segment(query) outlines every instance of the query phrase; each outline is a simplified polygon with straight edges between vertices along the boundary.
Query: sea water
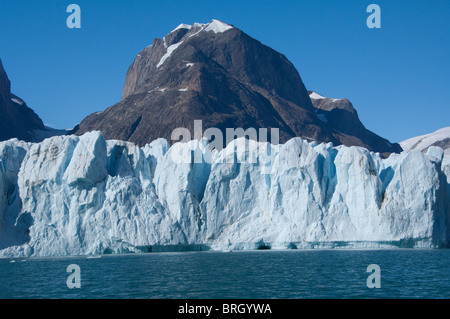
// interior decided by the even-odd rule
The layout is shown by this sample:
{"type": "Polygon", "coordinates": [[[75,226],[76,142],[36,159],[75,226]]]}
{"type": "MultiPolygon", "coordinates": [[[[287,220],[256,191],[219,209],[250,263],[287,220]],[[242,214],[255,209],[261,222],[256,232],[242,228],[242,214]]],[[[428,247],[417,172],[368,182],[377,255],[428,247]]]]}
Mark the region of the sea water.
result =
{"type": "Polygon", "coordinates": [[[450,250],[395,249],[391,250],[310,250],[206,252],[158,253],[122,255],[105,255],[97,258],[77,257],[0,259],[0,298],[187,298],[191,299],[202,298],[328,298],[450,298],[450,250]],[[380,288],[368,288],[367,280],[371,273],[367,271],[368,266],[374,264],[380,267],[380,288]],[[66,271],[69,265],[79,265],[80,288],[68,289],[67,280],[71,273],[66,271]]]}

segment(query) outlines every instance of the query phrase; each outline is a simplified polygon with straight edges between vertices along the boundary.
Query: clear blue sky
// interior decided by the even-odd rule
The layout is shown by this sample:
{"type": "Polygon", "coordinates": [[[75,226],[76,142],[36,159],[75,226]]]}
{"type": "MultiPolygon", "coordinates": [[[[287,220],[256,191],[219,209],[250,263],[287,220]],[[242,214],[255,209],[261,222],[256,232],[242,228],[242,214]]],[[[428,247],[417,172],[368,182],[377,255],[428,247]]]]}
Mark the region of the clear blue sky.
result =
{"type": "Polygon", "coordinates": [[[274,1],[256,0],[164,0],[122,0],[44,0],[40,1],[20,0],[0,0],[0,55],[12,84],[12,91],[25,100],[49,126],[60,128],[71,128],[92,112],[103,110],[119,101],[127,69],[138,52],[150,44],[155,37],[163,37],[181,23],[208,22],[212,19],[218,19],[234,25],[265,44],[286,55],[298,69],[307,88],[330,97],[350,99],[367,128],[395,142],[418,135],[428,133],[450,124],[450,0],[407,1],[321,0],[274,1]],[[73,3],[80,5],[82,12],[82,29],[68,29],[66,7],[73,3]],[[381,5],[382,29],[368,29],[366,7],[372,3],[381,5]]]}

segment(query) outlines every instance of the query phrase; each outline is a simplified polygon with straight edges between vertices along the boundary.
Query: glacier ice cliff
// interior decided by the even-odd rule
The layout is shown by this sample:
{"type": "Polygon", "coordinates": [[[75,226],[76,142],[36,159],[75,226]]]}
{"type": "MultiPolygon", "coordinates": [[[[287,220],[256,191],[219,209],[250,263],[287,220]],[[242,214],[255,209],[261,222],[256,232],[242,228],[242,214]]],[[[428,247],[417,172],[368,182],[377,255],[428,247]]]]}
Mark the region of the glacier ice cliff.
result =
{"type": "Polygon", "coordinates": [[[237,139],[221,151],[210,150],[205,140],[169,145],[165,139],[159,139],[141,148],[131,143],[113,140],[106,141],[100,132],[91,132],[81,136],[57,136],[36,144],[11,140],[0,143],[0,257],[58,256],[152,251],[156,247],[208,247],[214,249],[226,249],[346,247],[448,247],[450,242],[449,194],[450,166],[442,166],[444,153],[439,147],[430,147],[426,154],[415,151],[392,154],[387,160],[363,148],[311,143],[296,137],[281,145],[237,139]]]}

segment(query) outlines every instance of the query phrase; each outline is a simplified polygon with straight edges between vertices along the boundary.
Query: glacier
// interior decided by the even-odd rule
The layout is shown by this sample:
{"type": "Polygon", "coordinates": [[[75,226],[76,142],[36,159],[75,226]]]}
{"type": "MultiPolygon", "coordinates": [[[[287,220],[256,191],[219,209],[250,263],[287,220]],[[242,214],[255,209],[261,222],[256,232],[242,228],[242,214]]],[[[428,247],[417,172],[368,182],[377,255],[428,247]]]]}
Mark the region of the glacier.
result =
{"type": "Polygon", "coordinates": [[[284,144],[274,145],[240,138],[233,141],[220,151],[211,150],[206,139],[170,145],[165,139],[159,139],[141,148],[129,142],[106,140],[100,132],[91,132],[80,136],[56,136],[39,143],[26,143],[15,139],[0,143],[0,257],[5,258],[145,252],[185,248],[223,250],[244,249],[421,247],[426,248],[450,247],[450,165],[444,165],[444,151],[437,147],[430,147],[425,155],[417,150],[393,155],[386,159],[361,147],[332,146],[294,138],[284,144]]]}

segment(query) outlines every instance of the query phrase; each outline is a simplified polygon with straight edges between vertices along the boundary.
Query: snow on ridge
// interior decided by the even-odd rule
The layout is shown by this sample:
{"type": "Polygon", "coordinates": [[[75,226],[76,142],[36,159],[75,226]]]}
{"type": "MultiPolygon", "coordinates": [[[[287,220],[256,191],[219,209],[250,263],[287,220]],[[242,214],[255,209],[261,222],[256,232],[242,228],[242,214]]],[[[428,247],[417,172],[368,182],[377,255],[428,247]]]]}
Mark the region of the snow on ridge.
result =
{"type": "Polygon", "coordinates": [[[15,98],[11,98],[12,101],[17,104],[22,105],[24,104],[24,102],[20,100],[15,98]]]}
{"type": "Polygon", "coordinates": [[[213,19],[204,30],[205,31],[212,31],[215,33],[222,33],[228,30],[233,28],[232,26],[221,21],[213,19]]]}
{"type": "Polygon", "coordinates": [[[199,23],[194,23],[194,25],[192,26],[197,27],[203,27],[207,24],[199,23]]]}
{"type": "Polygon", "coordinates": [[[162,65],[164,64],[164,63],[171,55],[183,42],[182,40],[181,42],[174,44],[168,47],[167,50],[166,54],[163,56],[159,62],[156,67],[158,68],[162,65]]]}
{"type": "Polygon", "coordinates": [[[189,34],[189,38],[193,37],[200,33],[201,32],[205,29],[206,24],[196,23],[192,26],[195,28],[199,28],[200,29],[196,32],[190,35],[189,34]]]}
{"type": "Polygon", "coordinates": [[[310,94],[310,98],[315,99],[324,99],[326,98],[321,95],[315,92],[313,92],[310,94]]]}
{"type": "Polygon", "coordinates": [[[212,31],[215,33],[222,33],[228,30],[233,28],[234,27],[230,25],[221,21],[213,19],[210,23],[206,24],[200,23],[194,23],[194,25],[190,28],[199,28],[199,30],[193,34],[189,35],[189,38],[193,37],[200,33],[200,32],[205,31],[207,32],[212,31]]]}
{"type": "Polygon", "coordinates": [[[192,27],[191,25],[183,24],[183,23],[178,26],[178,27],[171,31],[171,33],[180,29],[186,29],[190,30],[192,27]]]}
{"type": "Polygon", "coordinates": [[[407,151],[412,150],[416,150],[423,151],[438,141],[443,140],[450,137],[450,127],[446,127],[438,130],[432,133],[427,134],[411,138],[400,142],[402,148],[407,151]]]}
{"type": "Polygon", "coordinates": [[[337,99],[333,98],[325,97],[321,95],[316,92],[313,92],[309,95],[311,99],[328,99],[332,100],[332,102],[340,101],[342,99],[337,99]]]}

